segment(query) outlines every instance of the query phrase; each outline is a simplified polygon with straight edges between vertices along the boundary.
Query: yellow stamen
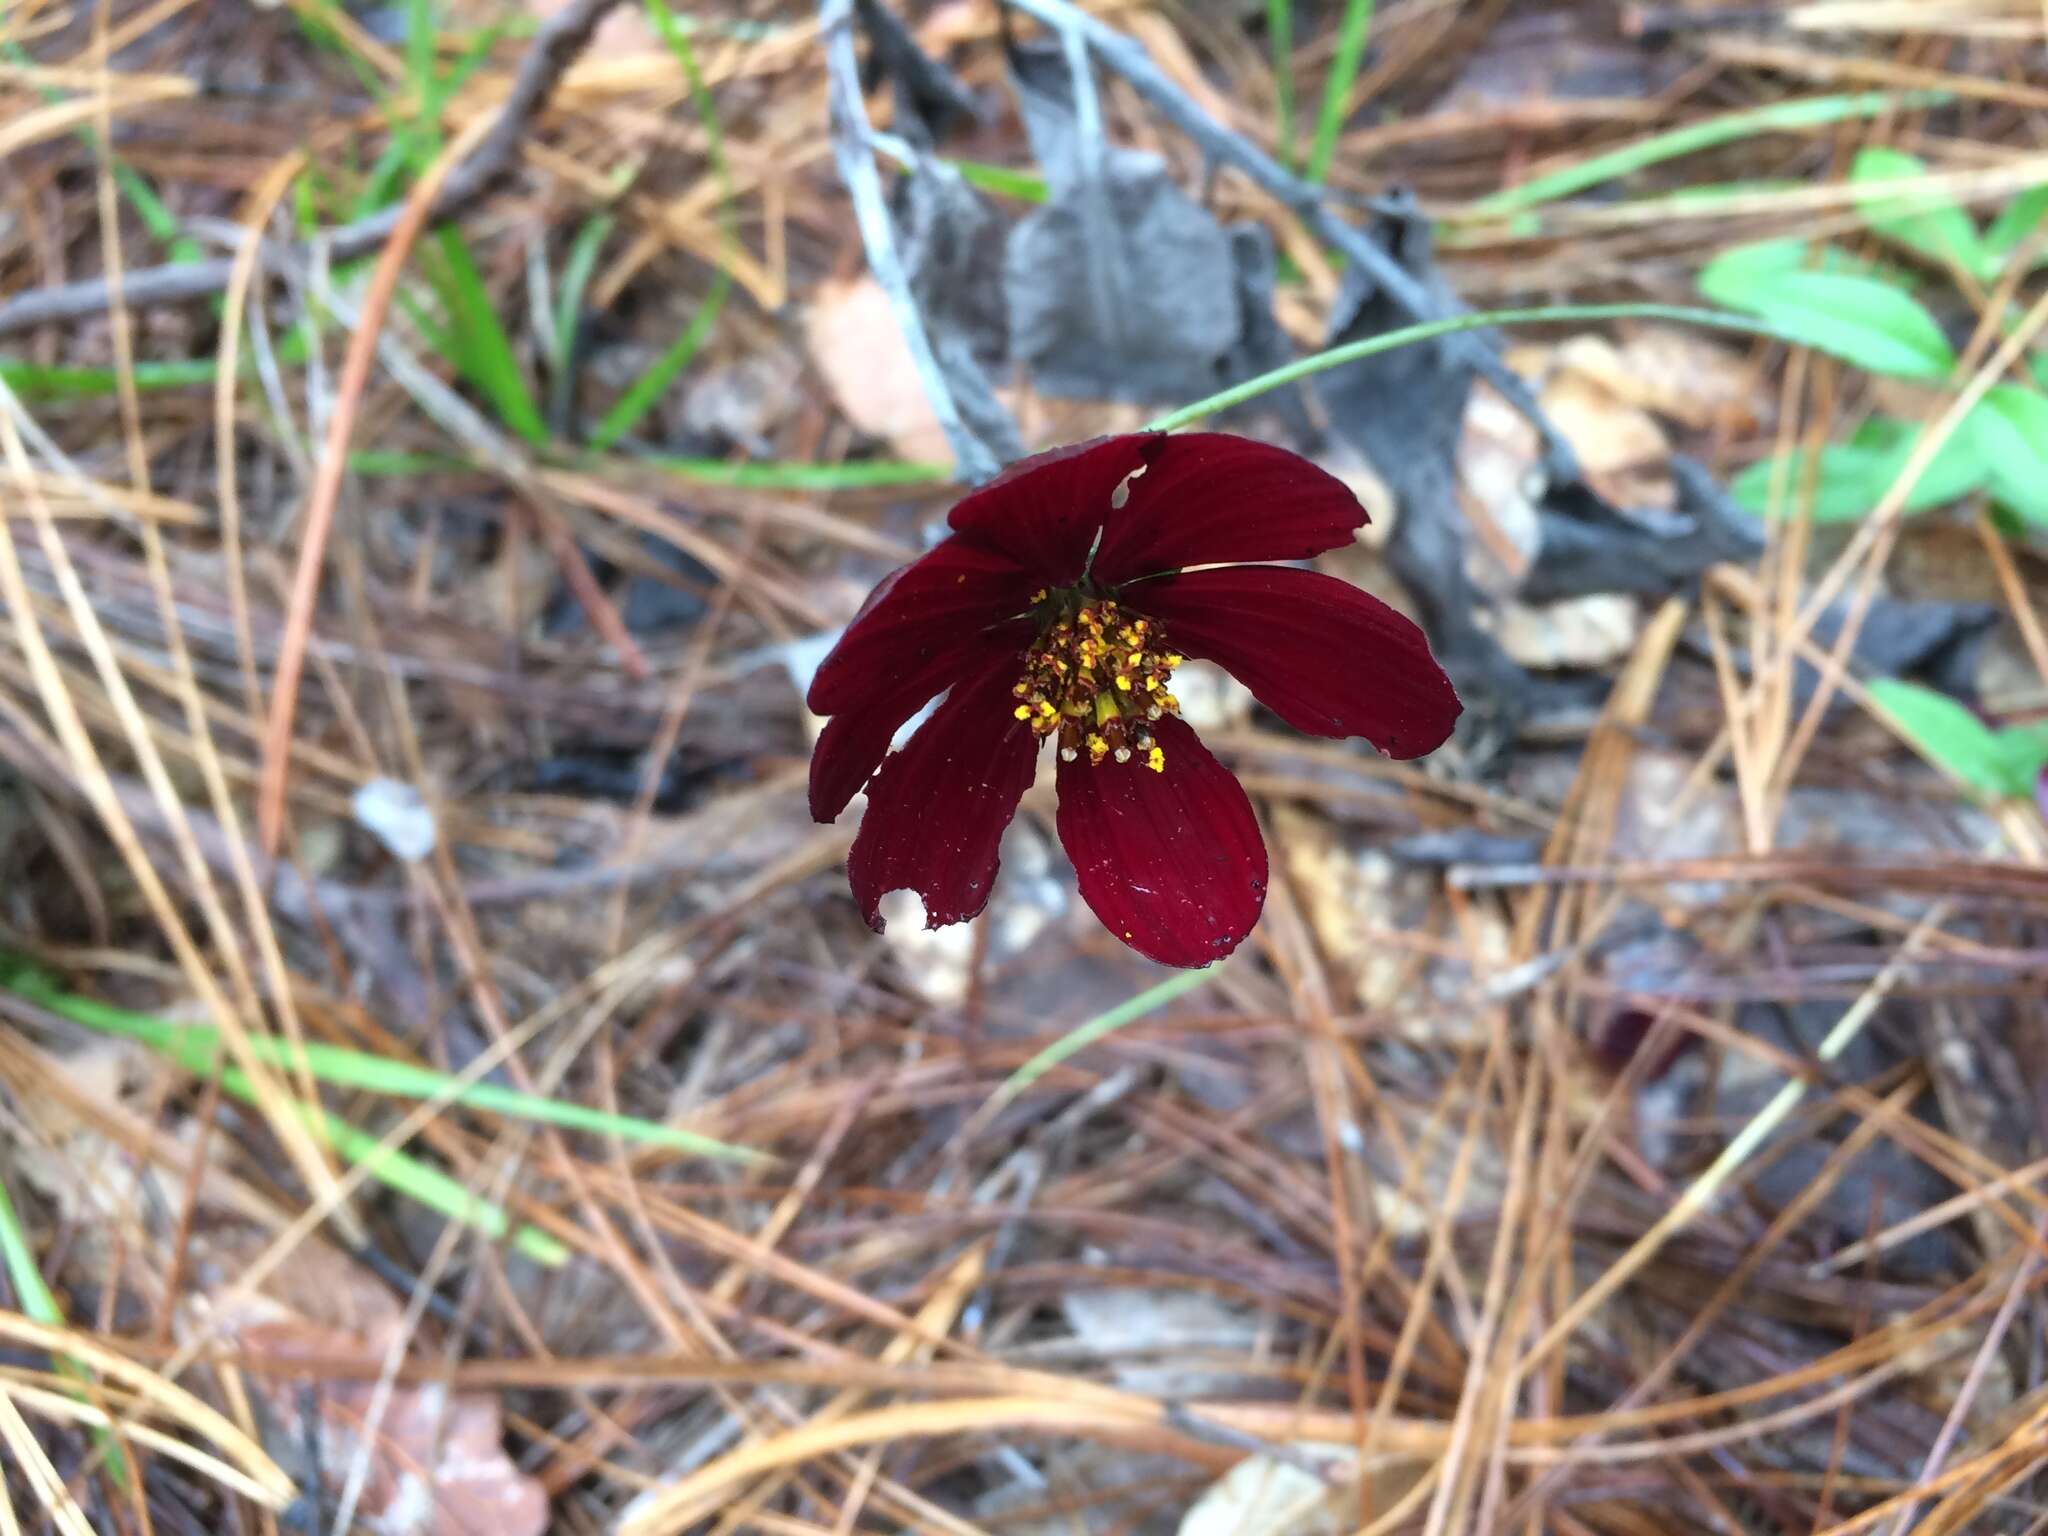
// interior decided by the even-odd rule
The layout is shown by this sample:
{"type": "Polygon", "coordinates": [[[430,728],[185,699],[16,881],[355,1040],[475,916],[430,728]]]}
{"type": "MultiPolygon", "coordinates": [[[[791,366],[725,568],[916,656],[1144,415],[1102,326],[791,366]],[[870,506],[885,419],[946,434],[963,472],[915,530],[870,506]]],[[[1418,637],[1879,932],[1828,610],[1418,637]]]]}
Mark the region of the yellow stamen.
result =
{"type": "Polygon", "coordinates": [[[1166,650],[1164,629],[1149,620],[1125,613],[1113,597],[1082,597],[1070,589],[1040,591],[1033,599],[1042,616],[1039,637],[1024,654],[1024,675],[1013,688],[1013,716],[1040,738],[1056,737],[1062,761],[1076,762],[1085,748],[1090,765],[1139,761],[1159,772],[1164,758],[1143,723],[1177,711],[1177,703],[1166,689],[1179,656],[1166,650]]]}
{"type": "Polygon", "coordinates": [[[1165,755],[1162,748],[1155,746],[1148,751],[1146,766],[1155,772],[1163,773],[1165,755]]]}

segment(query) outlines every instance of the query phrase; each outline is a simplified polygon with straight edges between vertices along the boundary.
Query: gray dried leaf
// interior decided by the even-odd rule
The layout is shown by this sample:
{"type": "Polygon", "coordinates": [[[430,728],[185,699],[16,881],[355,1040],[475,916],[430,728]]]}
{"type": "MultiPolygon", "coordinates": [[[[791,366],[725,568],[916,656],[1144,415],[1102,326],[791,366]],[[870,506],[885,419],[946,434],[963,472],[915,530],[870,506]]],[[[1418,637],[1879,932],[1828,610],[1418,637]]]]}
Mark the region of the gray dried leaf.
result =
{"type": "Polygon", "coordinates": [[[1076,101],[1076,81],[1059,49],[1017,48],[1010,57],[1022,118],[1051,195],[1047,206],[1023,220],[1009,236],[1004,282],[1014,356],[1032,367],[1037,386],[1046,394],[1089,399],[1176,400],[1206,392],[1230,377],[1243,334],[1240,269],[1231,238],[1218,222],[1174,183],[1160,157],[1104,144],[1092,107],[1076,101]]]}

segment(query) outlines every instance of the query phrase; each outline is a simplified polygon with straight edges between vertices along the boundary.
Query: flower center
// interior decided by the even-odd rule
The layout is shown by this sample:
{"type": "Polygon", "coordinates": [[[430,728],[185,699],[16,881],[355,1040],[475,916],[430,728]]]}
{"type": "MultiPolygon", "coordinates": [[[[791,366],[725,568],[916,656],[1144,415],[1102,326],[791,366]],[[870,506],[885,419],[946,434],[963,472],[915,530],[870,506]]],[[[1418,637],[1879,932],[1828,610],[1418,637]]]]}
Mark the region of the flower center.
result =
{"type": "Polygon", "coordinates": [[[1155,772],[1163,772],[1165,757],[1149,725],[1180,707],[1166,685],[1184,657],[1169,651],[1162,626],[1143,617],[1125,613],[1114,599],[1063,589],[1052,593],[1041,590],[1032,601],[1051,616],[1025,655],[1025,673],[1011,691],[1020,702],[1012,713],[1042,739],[1057,735],[1061,759],[1073,763],[1085,752],[1091,767],[1110,761],[1124,765],[1137,758],[1155,772]]]}

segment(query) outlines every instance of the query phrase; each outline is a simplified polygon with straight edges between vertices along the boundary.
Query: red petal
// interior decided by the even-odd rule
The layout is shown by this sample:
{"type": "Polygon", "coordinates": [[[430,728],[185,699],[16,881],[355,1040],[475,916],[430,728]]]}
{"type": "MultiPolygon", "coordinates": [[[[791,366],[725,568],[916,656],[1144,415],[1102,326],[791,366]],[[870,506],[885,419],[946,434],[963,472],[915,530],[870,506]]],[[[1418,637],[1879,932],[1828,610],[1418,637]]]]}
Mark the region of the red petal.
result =
{"type": "MultiPolygon", "coordinates": [[[[923,557],[891,573],[880,582],[816,672],[807,695],[807,705],[814,714],[834,715],[883,700],[943,659],[948,651],[970,644],[979,633],[1026,610],[1035,582],[1004,554],[958,539],[948,539],[923,557]]],[[[926,690],[919,702],[935,693],[939,684],[926,690]]],[[[915,707],[898,716],[898,725],[915,707]]]]}
{"type": "Polygon", "coordinates": [[[1268,871],[1265,847],[1248,798],[1236,778],[1203,747],[1192,728],[1170,716],[1151,727],[1165,755],[1164,771],[1154,772],[1140,762],[1091,766],[1084,758],[1059,764],[1057,829],[1077,873],[1080,894],[1108,929],[1142,955],[1165,964],[1199,968],[1230,954],[1251,930],[1262,911],[1268,871]]]}
{"type": "Polygon", "coordinates": [[[1116,514],[1111,501],[1119,484],[1155,456],[1170,439],[1155,433],[1103,437],[1021,459],[954,506],[948,524],[959,533],[1005,553],[1039,578],[1038,586],[1072,585],[1083,574],[1098,531],[1116,514]]]}
{"type": "Polygon", "coordinates": [[[1320,736],[1362,736],[1389,757],[1410,758],[1428,753],[1446,741],[1463,706],[1419,628],[1404,616],[1347,583],[1313,572],[1276,566],[1239,566],[1197,571],[1125,590],[1124,604],[1164,623],[1168,643],[1178,652],[1215,661],[1237,676],[1264,706],[1301,731],[1320,736]]]}
{"type": "Polygon", "coordinates": [[[1368,515],[1346,485],[1300,456],[1275,446],[1228,434],[1196,433],[1168,437],[1143,474],[1132,482],[1128,504],[1108,525],[1092,571],[1097,580],[1111,584],[1154,576],[1190,565],[1299,560],[1349,543],[1368,515]]]}
{"type": "Polygon", "coordinates": [[[887,751],[897,730],[933,697],[961,678],[975,675],[1001,657],[1009,662],[1011,682],[1023,674],[1023,652],[1034,633],[1028,624],[1011,623],[978,633],[955,649],[950,649],[888,691],[873,694],[829,719],[813,750],[810,768],[810,808],[815,821],[832,822],[864,784],[887,751]]]}
{"type": "Polygon", "coordinates": [[[1018,675],[1012,658],[1005,656],[963,679],[902,750],[890,754],[869,784],[869,804],[847,861],[853,895],[871,929],[883,931],[878,905],[886,892],[907,887],[923,897],[928,927],[943,926],[973,917],[986,906],[997,869],[1000,840],[1034,774],[1038,740],[1026,724],[1013,719],[1010,689],[1018,675]]]}

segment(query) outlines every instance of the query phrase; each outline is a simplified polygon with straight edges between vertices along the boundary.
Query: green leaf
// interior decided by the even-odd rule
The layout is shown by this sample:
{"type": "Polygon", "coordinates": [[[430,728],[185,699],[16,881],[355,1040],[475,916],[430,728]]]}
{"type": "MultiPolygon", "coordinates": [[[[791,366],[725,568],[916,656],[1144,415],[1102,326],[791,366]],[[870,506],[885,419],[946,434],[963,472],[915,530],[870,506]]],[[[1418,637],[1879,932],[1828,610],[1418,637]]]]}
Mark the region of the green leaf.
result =
{"type": "Polygon", "coordinates": [[[1975,222],[1962,206],[1944,195],[1880,190],[1877,184],[1928,176],[1929,168],[1919,157],[1885,146],[1869,145],[1859,151],[1849,173],[1858,206],[1874,233],[1894,244],[1913,251],[1937,263],[1979,275],[1998,266],[1980,241],[1975,222]]]}
{"type": "MultiPolygon", "coordinates": [[[[1921,433],[1907,422],[1877,421],[1854,441],[1828,445],[1820,449],[1811,516],[1817,524],[1857,520],[1872,511],[1903,473],[1921,433]]],[[[1903,510],[1913,514],[1952,502],[1983,485],[1988,472],[1981,443],[1965,425],[1950,436],[1907,494],[1903,510]]],[[[1758,462],[1736,476],[1729,490],[1739,504],[1759,515],[1790,515],[1796,508],[1804,483],[1805,454],[1798,452],[1758,462]],[[1773,487],[1782,500],[1772,506],[1773,487]]]]}
{"type": "MultiPolygon", "coordinates": [[[[2048,183],[2023,191],[2005,206],[1986,230],[1983,241],[1986,250],[2003,262],[2048,216],[2048,183]]],[[[2048,251],[2036,260],[2048,259],[2048,251]]]]}
{"type": "Polygon", "coordinates": [[[1848,274],[1880,280],[1902,291],[1912,292],[1922,281],[1917,273],[1898,264],[1880,261],[1828,244],[1817,245],[1796,237],[1785,237],[1729,247],[1701,269],[1700,284],[1762,284],[1778,273],[1805,271],[1848,274]]]}
{"type": "Polygon", "coordinates": [[[1923,757],[1965,785],[1994,798],[2029,796],[2043,767],[2048,765],[2048,725],[1993,730],[1961,703],[1934,690],[1896,678],[1878,678],[1867,684],[1871,698],[1923,757]]]}
{"type": "Polygon", "coordinates": [[[1910,295],[1877,278],[1844,272],[1808,271],[1754,262],[1729,266],[1723,258],[1701,272],[1698,282],[1702,294],[1718,303],[1758,315],[1784,336],[1878,374],[1933,380],[1944,380],[1955,366],[1955,354],[1933,316],[1910,295]]]}
{"type": "Polygon", "coordinates": [[[2036,526],[2048,526],[2048,396],[2020,385],[1993,386],[1965,423],[1974,436],[1986,467],[1992,494],[2003,504],[2036,526]]]}

